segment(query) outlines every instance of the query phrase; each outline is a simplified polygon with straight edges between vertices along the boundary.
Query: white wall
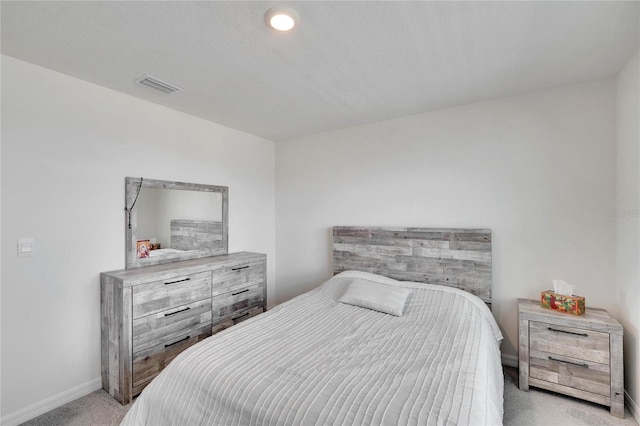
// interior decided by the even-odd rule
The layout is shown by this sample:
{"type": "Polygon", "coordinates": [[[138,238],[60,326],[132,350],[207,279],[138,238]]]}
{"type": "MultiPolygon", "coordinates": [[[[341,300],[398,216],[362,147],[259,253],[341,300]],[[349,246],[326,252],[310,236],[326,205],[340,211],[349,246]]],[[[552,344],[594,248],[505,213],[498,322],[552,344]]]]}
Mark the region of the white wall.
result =
{"type": "Polygon", "coordinates": [[[616,214],[612,217],[617,227],[617,279],[618,283],[616,316],[624,327],[625,387],[635,406],[631,407],[637,420],[640,421],[640,411],[637,405],[640,401],[639,389],[640,383],[640,257],[640,87],[640,66],[639,56],[637,53],[617,77],[617,153],[616,214]]]}
{"type": "Polygon", "coordinates": [[[552,279],[559,278],[576,285],[578,294],[586,296],[587,306],[614,308],[617,300],[611,289],[615,284],[615,221],[605,213],[615,207],[615,80],[606,80],[448,109],[325,133],[276,144],[276,169],[277,301],[283,301],[314,287],[331,275],[331,245],[330,228],[335,225],[361,225],[439,227],[484,227],[493,229],[493,287],[494,313],[505,334],[503,352],[514,357],[517,352],[517,297],[538,298],[541,290],[550,288],[552,279]]]}
{"type": "Polygon", "coordinates": [[[268,254],[268,277],[271,288],[274,281],[275,228],[274,208],[274,143],[269,141],[183,114],[4,56],[2,60],[2,223],[2,354],[2,420],[13,422],[30,415],[47,405],[100,386],[100,313],[99,272],[124,268],[124,177],[133,176],[229,186],[229,251],[254,251],[268,254]],[[17,258],[16,240],[24,237],[35,237],[35,252],[31,258],[17,258]]]}

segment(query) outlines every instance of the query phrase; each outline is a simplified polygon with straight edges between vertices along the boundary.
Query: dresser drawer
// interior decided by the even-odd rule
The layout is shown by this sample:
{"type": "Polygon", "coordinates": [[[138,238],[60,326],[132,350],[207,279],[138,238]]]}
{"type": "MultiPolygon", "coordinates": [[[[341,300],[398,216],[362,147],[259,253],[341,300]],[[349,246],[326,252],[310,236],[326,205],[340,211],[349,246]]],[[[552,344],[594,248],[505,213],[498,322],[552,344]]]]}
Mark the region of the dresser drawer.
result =
{"type": "Polygon", "coordinates": [[[245,288],[237,289],[232,291],[212,298],[212,313],[214,322],[221,317],[232,316],[238,312],[247,310],[264,305],[264,284],[256,284],[245,288]]]}
{"type": "Polygon", "coordinates": [[[132,332],[133,344],[133,353],[167,341],[172,339],[188,331],[207,325],[211,323],[211,303],[210,299],[205,299],[158,313],[145,316],[133,320],[133,328],[132,332]]]}
{"type": "Polygon", "coordinates": [[[179,354],[186,349],[211,335],[211,328],[209,323],[205,326],[186,331],[176,337],[172,338],[133,354],[132,363],[132,396],[139,394],[150,382],[156,376],[179,354]]]}
{"type": "Polygon", "coordinates": [[[610,347],[609,334],[590,330],[565,326],[549,324],[541,322],[529,321],[529,343],[531,351],[537,351],[569,357],[574,359],[594,362],[604,364],[609,364],[609,355],[610,347]]]}
{"type": "Polygon", "coordinates": [[[611,390],[610,383],[610,371],[609,364],[603,364],[540,351],[530,350],[530,356],[529,377],[568,387],[573,389],[577,389],[603,396],[609,398],[611,390]]]}
{"type": "Polygon", "coordinates": [[[226,267],[221,271],[214,274],[213,280],[212,295],[217,295],[230,292],[234,290],[256,284],[265,283],[266,262],[263,260],[250,262],[230,267],[226,267]]]}
{"type": "Polygon", "coordinates": [[[212,327],[212,334],[215,334],[223,330],[248,319],[260,314],[264,312],[263,307],[258,307],[243,311],[239,311],[230,316],[225,317],[214,320],[212,327]]]}
{"type": "Polygon", "coordinates": [[[188,304],[193,302],[211,297],[211,272],[203,272],[196,274],[179,276],[168,279],[138,285],[133,288],[133,319],[156,313],[188,304]]]}

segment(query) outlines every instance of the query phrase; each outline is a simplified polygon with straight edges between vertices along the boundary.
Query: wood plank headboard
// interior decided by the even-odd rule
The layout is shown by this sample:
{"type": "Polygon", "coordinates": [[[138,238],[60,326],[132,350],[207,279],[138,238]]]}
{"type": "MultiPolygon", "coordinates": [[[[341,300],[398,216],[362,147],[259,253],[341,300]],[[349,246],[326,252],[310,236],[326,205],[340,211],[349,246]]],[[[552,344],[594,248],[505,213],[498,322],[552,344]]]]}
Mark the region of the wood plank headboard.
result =
{"type": "Polygon", "coordinates": [[[333,269],[334,275],[347,270],[356,270],[369,272],[399,280],[421,282],[455,287],[469,292],[477,296],[490,305],[492,284],[492,250],[490,229],[399,228],[387,227],[333,227],[333,269]]]}
{"type": "Polygon", "coordinates": [[[170,247],[180,250],[214,250],[218,253],[223,253],[223,231],[222,222],[216,221],[190,220],[174,219],[170,221],[170,247]]]}

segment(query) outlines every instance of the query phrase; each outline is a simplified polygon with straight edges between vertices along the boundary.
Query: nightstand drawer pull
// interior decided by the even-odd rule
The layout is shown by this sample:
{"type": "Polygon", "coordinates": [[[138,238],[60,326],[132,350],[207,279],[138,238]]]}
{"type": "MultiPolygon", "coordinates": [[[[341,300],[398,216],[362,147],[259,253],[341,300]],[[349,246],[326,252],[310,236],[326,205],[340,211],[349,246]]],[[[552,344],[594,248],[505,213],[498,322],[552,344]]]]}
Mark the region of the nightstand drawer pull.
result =
{"type": "Polygon", "coordinates": [[[579,333],[568,331],[563,330],[555,329],[551,327],[546,328],[550,331],[563,333],[581,336],[584,337],[588,337],[588,334],[586,333],[579,333]]]}
{"type": "Polygon", "coordinates": [[[164,283],[165,285],[169,285],[183,282],[190,281],[191,278],[188,277],[183,279],[164,283]]]}
{"type": "Polygon", "coordinates": [[[190,339],[190,336],[186,336],[186,337],[170,344],[166,344],[164,345],[165,347],[166,348],[170,347],[182,342],[186,341],[190,339]]]}
{"type": "Polygon", "coordinates": [[[249,291],[249,289],[244,289],[244,290],[234,293],[232,293],[232,296],[235,296],[249,291]]]}
{"type": "Polygon", "coordinates": [[[239,319],[249,315],[250,313],[251,312],[246,312],[246,313],[237,317],[231,319],[234,321],[238,320],[239,319]]]}
{"type": "Polygon", "coordinates": [[[173,312],[164,314],[165,317],[168,317],[179,313],[184,312],[191,309],[190,307],[186,307],[186,308],[173,312]]]}
{"type": "Polygon", "coordinates": [[[585,368],[589,368],[590,367],[586,364],[569,361],[559,359],[549,356],[548,359],[552,361],[560,362],[569,364],[585,368]]]}
{"type": "Polygon", "coordinates": [[[246,265],[246,266],[234,268],[232,268],[232,271],[236,271],[248,268],[250,267],[250,265],[246,265]]]}

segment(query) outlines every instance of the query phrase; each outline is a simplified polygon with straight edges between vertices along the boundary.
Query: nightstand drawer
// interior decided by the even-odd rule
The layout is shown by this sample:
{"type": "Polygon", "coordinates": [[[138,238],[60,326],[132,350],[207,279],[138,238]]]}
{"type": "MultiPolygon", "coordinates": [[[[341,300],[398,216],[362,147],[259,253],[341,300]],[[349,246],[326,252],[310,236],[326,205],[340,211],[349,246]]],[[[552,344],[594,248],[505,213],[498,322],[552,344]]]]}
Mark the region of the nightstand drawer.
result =
{"type": "Polygon", "coordinates": [[[597,363],[546,352],[531,350],[530,355],[529,377],[560,385],[608,397],[610,396],[610,369],[608,364],[597,363]]]}
{"type": "Polygon", "coordinates": [[[529,321],[529,343],[531,351],[539,351],[551,354],[555,354],[570,358],[604,364],[609,364],[609,353],[610,349],[609,334],[585,329],[551,324],[541,322],[529,321]]]}
{"type": "Polygon", "coordinates": [[[160,312],[193,302],[211,297],[211,272],[203,272],[201,273],[174,277],[163,280],[151,282],[135,286],[133,290],[133,319],[147,315],[160,312]]]}

